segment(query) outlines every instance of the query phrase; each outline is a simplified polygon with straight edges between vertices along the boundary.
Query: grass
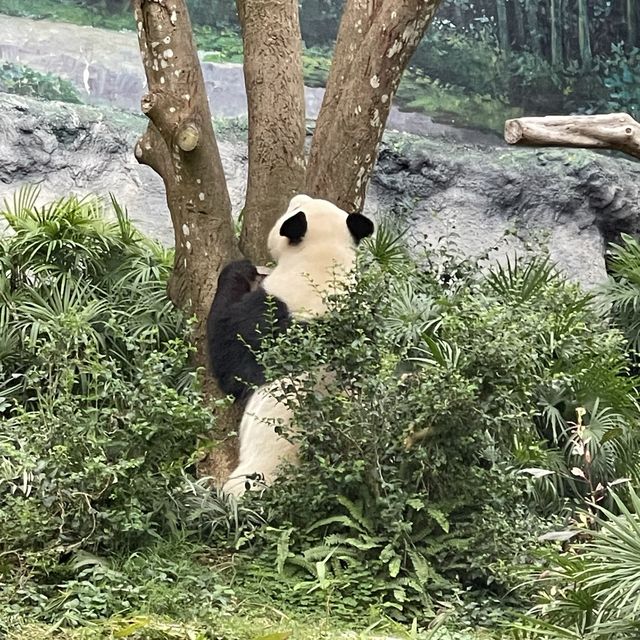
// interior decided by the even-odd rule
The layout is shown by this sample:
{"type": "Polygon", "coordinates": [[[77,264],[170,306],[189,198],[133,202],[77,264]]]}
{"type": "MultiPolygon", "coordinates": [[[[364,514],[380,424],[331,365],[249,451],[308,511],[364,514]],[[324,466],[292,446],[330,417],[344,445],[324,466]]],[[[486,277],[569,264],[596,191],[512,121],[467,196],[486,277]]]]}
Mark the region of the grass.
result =
{"type": "Polygon", "coordinates": [[[401,640],[495,640],[501,636],[486,635],[482,632],[451,632],[444,630],[432,633],[417,633],[391,625],[377,627],[367,631],[353,631],[337,628],[331,618],[315,619],[293,619],[276,610],[248,610],[234,613],[219,613],[214,615],[204,624],[200,622],[183,623],[156,616],[142,615],[109,619],[79,629],[55,629],[51,626],[32,624],[10,631],[5,640],[48,640],[54,635],[59,640],[101,640],[107,638],[128,638],[135,640],[150,638],[161,640],[203,640],[208,637],[223,640],[378,640],[394,638],[401,640]]]}
{"type": "Polygon", "coordinates": [[[523,112],[521,108],[512,106],[496,98],[467,92],[458,87],[443,84],[436,80],[406,72],[402,79],[396,99],[397,103],[406,110],[424,113],[432,117],[435,121],[483,130],[489,130],[502,134],[505,120],[522,116],[523,112]]]}

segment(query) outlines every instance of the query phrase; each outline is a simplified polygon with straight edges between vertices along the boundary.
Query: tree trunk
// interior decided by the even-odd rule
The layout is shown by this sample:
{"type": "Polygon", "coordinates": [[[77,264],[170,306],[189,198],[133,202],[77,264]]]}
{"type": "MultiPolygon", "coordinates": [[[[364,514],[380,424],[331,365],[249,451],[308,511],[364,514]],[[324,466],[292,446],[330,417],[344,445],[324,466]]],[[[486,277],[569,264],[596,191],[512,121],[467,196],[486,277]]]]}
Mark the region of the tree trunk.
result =
{"type": "Polygon", "coordinates": [[[191,25],[184,0],[133,0],[139,41],[149,92],[142,99],[142,109],[150,121],[145,133],[136,145],[135,152],[138,161],[153,168],[163,178],[175,236],[175,265],[169,284],[169,294],[173,302],[198,320],[194,332],[199,364],[205,364],[205,322],[216,286],[216,278],[221,265],[238,255],[231,215],[231,207],[221,162],[213,130],[204,82],[192,35],[191,25]]]}
{"type": "Polygon", "coordinates": [[[439,5],[441,0],[348,0],[342,17],[326,91],[313,138],[306,181],[306,190],[309,195],[326,198],[346,210],[354,212],[362,210],[367,184],[376,158],[378,145],[384,129],[392,100],[395,94],[403,72],[439,5]]]}
{"type": "Polygon", "coordinates": [[[559,4],[562,0],[550,0],[550,17],[551,39],[551,63],[554,68],[561,66],[563,61],[563,50],[562,27],[562,23],[559,8],[559,4]]]}
{"type": "Polygon", "coordinates": [[[249,163],[246,200],[242,215],[241,249],[244,255],[256,263],[264,264],[269,258],[266,246],[266,237],[276,218],[284,212],[291,197],[300,192],[304,184],[305,168],[304,153],[305,131],[305,107],[302,62],[302,49],[297,0],[236,0],[242,29],[244,54],[244,71],[248,102],[249,124],[249,163]]]}
{"type": "Polygon", "coordinates": [[[640,158],[640,124],[626,113],[587,116],[560,116],[530,117],[507,120],[505,124],[505,140],[510,144],[518,144],[538,146],[557,146],[587,148],[614,149],[622,151],[636,158],[640,158]]]}
{"type": "Polygon", "coordinates": [[[581,61],[584,67],[588,67],[592,61],[592,55],[590,34],[589,25],[588,7],[587,0],[578,0],[578,38],[581,61]]]}
{"type": "Polygon", "coordinates": [[[525,24],[523,0],[514,0],[514,11],[517,42],[517,46],[518,50],[522,49],[524,44],[530,36],[525,30],[525,24]]]}
{"type": "Polygon", "coordinates": [[[639,45],[638,38],[638,8],[637,4],[638,0],[626,0],[627,32],[627,43],[628,47],[634,47],[639,45]]]}
{"type": "Polygon", "coordinates": [[[527,22],[529,30],[532,53],[541,54],[540,28],[538,16],[538,4],[537,0],[525,0],[526,6],[527,22]]]}
{"type": "Polygon", "coordinates": [[[496,11],[498,27],[498,35],[500,47],[504,53],[508,53],[510,49],[510,40],[508,28],[508,22],[507,9],[505,0],[496,0],[496,11]]]}

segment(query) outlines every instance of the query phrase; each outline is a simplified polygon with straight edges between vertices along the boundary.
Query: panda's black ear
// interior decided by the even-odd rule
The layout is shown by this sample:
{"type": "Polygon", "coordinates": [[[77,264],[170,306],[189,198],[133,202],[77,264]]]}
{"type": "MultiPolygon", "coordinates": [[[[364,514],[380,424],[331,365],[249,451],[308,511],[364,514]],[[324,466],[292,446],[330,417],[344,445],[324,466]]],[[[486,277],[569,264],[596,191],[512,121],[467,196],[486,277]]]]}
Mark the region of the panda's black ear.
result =
{"type": "Polygon", "coordinates": [[[372,221],[361,213],[353,213],[348,215],[347,220],[347,225],[352,235],[355,239],[357,244],[359,242],[364,238],[370,236],[374,230],[374,225],[372,221]]]}
{"type": "Polygon", "coordinates": [[[280,235],[288,238],[291,243],[296,244],[300,242],[306,233],[307,229],[307,221],[304,212],[300,211],[284,221],[280,228],[280,235]]]}

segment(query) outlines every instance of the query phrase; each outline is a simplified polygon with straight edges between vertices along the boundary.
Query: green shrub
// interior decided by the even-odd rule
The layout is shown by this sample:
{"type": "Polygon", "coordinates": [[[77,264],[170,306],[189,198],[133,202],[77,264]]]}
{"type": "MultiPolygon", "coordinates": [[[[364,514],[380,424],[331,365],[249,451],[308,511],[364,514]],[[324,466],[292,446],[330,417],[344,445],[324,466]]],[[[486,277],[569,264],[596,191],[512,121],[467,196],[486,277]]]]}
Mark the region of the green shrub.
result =
{"type": "Polygon", "coordinates": [[[194,384],[187,322],[166,297],[166,283],[172,260],[171,253],[137,233],[116,203],[114,220],[106,220],[99,200],[67,198],[43,207],[35,206],[37,191],[24,191],[0,213],[11,229],[0,238],[0,539],[0,553],[5,571],[17,583],[33,580],[54,585],[60,572],[66,573],[65,559],[80,551],[122,554],[179,530],[179,499],[185,486],[184,475],[198,449],[198,440],[212,428],[212,418],[194,384]]]}
{"type": "Polygon", "coordinates": [[[526,492],[535,490],[539,481],[518,470],[531,468],[538,452],[555,453],[560,466],[548,473],[559,478],[560,506],[577,503],[591,489],[589,473],[601,463],[609,480],[636,463],[623,453],[636,434],[638,413],[625,372],[622,337],[592,310],[588,297],[553,273],[545,261],[511,265],[480,276],[477,266],[453,261],[430,268],[390,253],[376,240],[381,264],[365,256],[357,283],[348,297],[336,300],[329,316],[310,326],[294,326],[264,357],[271,378],[312,372],[296,390],[283,379],[282,394],[295,411],[298,428],[289,435],[300,443],[302,463],[259,499],[272,528],[258,532],[257,559],[249,572],[279,574],[283,589],[302,606],[329,602],[333,612],[371,607],[404,621],[416,617],[421,625],[437,614],[437,600],[459,598],[467,615],[484,624],[491,618],[491,608],[473,610],[469,600],[507,598],[517,565],[533,563],[538,535],[548,524],[531,510],[526,492]],[[561,383],[572,418],[591,429],[591,454],[576,461],[569,415],[565,432],[549,430],[549,388],[561,383]],[[580,478],[570,472],[580,464],[590,465],[580,478]],[[607,409],[619,419],[597,421],[607,409]],[[577,491],[562,483],[569,478],[581,484],[577,491]]]}
{"type": "Polygon", "coordinates": [[[624,43],[611,44],[611,55],[599,60],[600,66],[600,74],[603,79],[603,83],[606,88],[606,97],[594,106],[604,111],[623,111],[628,113],[636,119],[640,118],[640,49],[634,47],[629,51],[625,50],[624,43]]]}
{"type": "Polygon", "coordinates": [[[604,312],[610,310],[612,320],[624,333],[628,341],[629,349],[636,354],[640,351],[640,243],[630,235],[622,234],[620,244],[611,244],[608,258],[609,280],[601,290],[601,298],[604,312]]]}
{"type": "Polygon", "coordinates": [[[73,103],[81,103],[80,97],[72,83],[54,74],[42,73],[25,66],[7,61],[0,61],[0,91],[8,93],[50,100],[56,100],[73,103]]]}
{"type": "Polygon", "coordinates": [[[495,97],[505,97],[508,93],[508,78],[507,59],[500,50],[493,35],[484,29],[475,34],[461,32],[450,23],[446,24],[436,20],[427,33],[412,58],[411,65],[420,69],[424,74],[445,84],[451,84],[462,88],[469,93],[473,93],[495,97]]]}
{"type": "MultiPolygon", "coordinates": [[[[588,543],[571,547],[568,551],[551,553],[551,565],[542,576],[532,577],[541,591],[529,617],[513,627],[527,632],[527,638],[572,638],[588,640],[631,640],[637,638],[640,627],[638,612],[640,605],[640,498],[634,489],[630,489],[628,506],[619,496],[614,496],[617,513],[598,507],[599,514],[595,523],[596,529],[591,531],[578,527],[571,533],[586,535],[588,543]]],[[[592,513],[585,513],[583,522],[592,522],[592,513]]]]}

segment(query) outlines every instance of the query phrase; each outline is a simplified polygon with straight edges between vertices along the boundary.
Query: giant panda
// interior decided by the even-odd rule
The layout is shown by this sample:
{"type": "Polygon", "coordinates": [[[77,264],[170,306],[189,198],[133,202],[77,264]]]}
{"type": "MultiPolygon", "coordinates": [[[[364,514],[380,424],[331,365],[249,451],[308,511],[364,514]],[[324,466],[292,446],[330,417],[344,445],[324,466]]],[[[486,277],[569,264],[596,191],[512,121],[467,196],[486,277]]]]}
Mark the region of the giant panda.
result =
{"type": "Polygon", "coordinates": [[[292,418],[290,409],[273,395],[278,382],[266,383],[263,369],[255,357],[265,333],[284,332],[292,320],[305,322],[326,313],[326,296],[339,291],[352,273],[355,265],[357,244],[375,230],[372,221],[360,213],[349,214],[328,201],[299,194],[292,199],[286,212],[276,222],[268,236],[267,247],[276,265],[262,281],[255,266],[248,260],[234,261],[222,269],[207,321],[207,339],[211,369],[222,391],[245,406],[239,429],[239,461],[223,488],[224,493],[239,496],[249,489],[268,485],[276,478],[278,466],[285,460],[296,463],[297,447],[276,433],[275,424],[289,424],[292,418]]]}

